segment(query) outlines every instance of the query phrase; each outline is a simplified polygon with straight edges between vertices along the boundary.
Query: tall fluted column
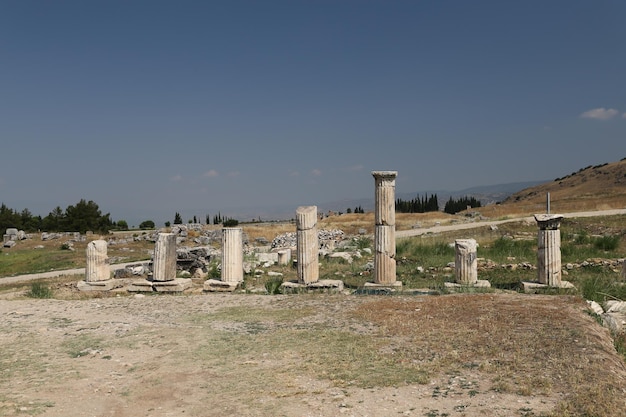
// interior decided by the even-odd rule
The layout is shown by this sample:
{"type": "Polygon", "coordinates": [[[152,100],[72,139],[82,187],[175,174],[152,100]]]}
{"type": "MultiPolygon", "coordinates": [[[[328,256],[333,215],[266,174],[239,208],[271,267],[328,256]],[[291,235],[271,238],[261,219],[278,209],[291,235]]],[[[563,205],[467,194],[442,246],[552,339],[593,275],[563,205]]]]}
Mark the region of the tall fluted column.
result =
{"type": "Polygon", "coordinates": [[[563,216],[557,215],[542,214],[535,216],[539,229],[538,234],[538,279],[539,283],[557,287],[561,287],[561,243],[559,226],[563,216]]]}
{"type": "Polygon", "coordinates": [[[243,233],[241,228],[230,228],[223,228],[222,247],[223,254],[222,259],[221,279],[223,282],[234,283],[242,282],[244,280],[243,275],[243,233]]]}
{"type": "Polygon", "coordinates": [[[317,206],[303,206],[297,208],[296,213],[297,247],[297,271],[299,284],[308,284],[317,282],[319,278],[319,263],[318,256],[319,248],[317,226],[317,206]]]}
{"type": "Polygon", "coordinates": [[[153,264],[153,281],[157,281],[161,282],[166,281],[171,281],[176,279],[176,235],[173,233],[159,233],[155,246],[153,264]]]}
{"type": "Polygon", "coordinates": [[[107,242],[103,240],[96,240],[88,243],[86,250],[86,271],[85,282],[95,282],[110,280],[110,273],[109,262],[107,254],[107,242]]]}
{"type": "Polygon", "coordinates": [[[395,179],[397,176],[397,171],[373,171],[372,174],[375,179],[375,240],[374,245],[375,249],[374,266],[374,282],[377,284],[394,284],[396,281],[396,264],[395,257],[396,253],[395,236],[395,179]]]}
{"type": "Polygon", "coordinates": [[[457,239],[455,242],[455,266],[456,282],[460,284],[472,285],[477,283],[478,279],[477,272],[477,255],[476,257],[477,245],[476,240],[472,239],[457,239]]]}

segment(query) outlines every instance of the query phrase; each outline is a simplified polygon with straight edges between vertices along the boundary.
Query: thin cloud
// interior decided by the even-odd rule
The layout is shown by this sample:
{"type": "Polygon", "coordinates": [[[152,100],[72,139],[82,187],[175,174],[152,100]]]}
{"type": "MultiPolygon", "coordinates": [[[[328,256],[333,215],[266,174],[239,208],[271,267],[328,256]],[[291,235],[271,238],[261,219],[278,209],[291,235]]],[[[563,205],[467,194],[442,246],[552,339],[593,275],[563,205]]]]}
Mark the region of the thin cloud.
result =
{"type": "Polygon", "coordinates": [[[360,164],[356,164],[358,165],[355,165],[347,167],[346,168],[347,171],[355,172],[358,171],[362,171],[364,168],[364,166],[360,164]]]}
{"type": "Polygon", "coordinates": [[[294,171],[290,170],[288,175],[292,177],[296,177],[300,175],[298,171],[294,171]]]}
{"type": "Polygon", "coordinates": [[[315,176],[320,176],[322,175],[322,171],[318,169],[313,169],[311,172],[312,175],[315,176]]]}
{"type": "Polygon", "coordinates": [[[621,117],[626,119],[626,113],[623,113],[622,115],[623,116],[621,117]]]}
{"type": "Polygon", "coordinates": [[[176,175],[172,177],[171,176],[170,181],[175,182],[177,182],[182,181],[183,177],[180,175],[176,175]]]}
{"type": "Polygon", "coordinates": [[[219,174],[217,170],[211,169],[203,174],[204,177],[208,177],[211,178],[219,176],[219,174]]]}
{"type": "Polygon", "coordinates": [[[579,117],[584,118],[599,120],[608,120],[620,113],[616,110],[611,108],[607,109],[603,107],[599,108],[592,109],[582,113],[579,117]]]}
{"type": "Polygon", "coordinates": [[[238,177],[240,174],[240,172],[238,171],[232,171],[227,174],[228,177],[238,177]]]}

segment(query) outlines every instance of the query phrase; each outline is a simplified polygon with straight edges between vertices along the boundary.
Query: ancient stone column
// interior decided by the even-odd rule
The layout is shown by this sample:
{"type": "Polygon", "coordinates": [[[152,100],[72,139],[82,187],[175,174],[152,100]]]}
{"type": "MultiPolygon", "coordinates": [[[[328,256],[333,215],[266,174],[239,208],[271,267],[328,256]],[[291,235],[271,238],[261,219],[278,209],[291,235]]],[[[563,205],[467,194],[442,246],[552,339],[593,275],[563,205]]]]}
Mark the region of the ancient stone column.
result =
{"type": "Polygon", "coordinates": [[[624,259],[622,263],[621,278],[622,280],[626,281],[626,259],[624,259]]]}
{"type": "Polygon", "coordinates": [[[282,249],[284,250],[280,250],[277,252],[278,258],[278,265],[288,265],[291,260],[291,249],[282,249]]]}
{"type": "Polygon", "coordinates": [[[96,240],[88,243],[86,250],[86,269],[85,282],[96,282],[105,281],[110,279],[110,275],[109,260],[107,254],[107,242],[104,240],[96,240]]]}
{"type": "Polygon", "coordinates": [[[297,256],[297,272],[299,284],[309,284],[317,282],[319,278],[319,262],[318,258],[319,247],[317,227],[317,206],[302,206],[297,208],[296,212],[297,256]]]}
{"type": "Polygon", "coordinates": [[[549,286],[561,287],[561,245],[560,232],[559,228],[562,215],[539,214],[534,216],[539,228],[538,235],[538,282],[549,286]]]}
{"type": "Polygon", "coordinates": [[[395,179],[397,175],[397,171],[373,171],[372,174],[375,179],[375,236],[374,247],[375,251],[374,264],[374,282],[377,284],[394,284],[396,281],[396,264],[395,257],[396,253],[395,236],[395,179]]]}
{"type": "Polygon", "coordinates": [[[221,279],[223,282],[234,283],[242,282],[244,280],[243,275],[243,233],[241,228],[228,228],[223,228],[222,245],[222,260],[221,279]]]}
{"type": "Polygon", "coordinates": [[[472,285],[478,283],[477,270],[477,255],[476,257],[477,245],[476,240],[472,239],[457,239],[455,242],[455,263],[456,283],[467,285],[472,285]]]}
{"type": "Polygon", "coordinates": [[[155,246],[153,264],[153,281],[171,281],[176,279],[176,235],[173,233],[159,233],[155,246]]]}

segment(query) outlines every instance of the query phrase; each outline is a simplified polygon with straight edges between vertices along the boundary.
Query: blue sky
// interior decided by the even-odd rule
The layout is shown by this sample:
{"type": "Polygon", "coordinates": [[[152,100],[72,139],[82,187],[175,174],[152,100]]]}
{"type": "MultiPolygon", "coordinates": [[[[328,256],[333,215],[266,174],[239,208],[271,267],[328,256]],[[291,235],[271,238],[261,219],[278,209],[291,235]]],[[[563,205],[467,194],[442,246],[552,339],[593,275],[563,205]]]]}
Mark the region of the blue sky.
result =
{"type": "Polygon", "coordinates": [[[64,208],[83,199],[96,201],[102,211],[132,224],[151,218],[159,224],[180,212],[184,219],[273,207],[295,207],[374,196],[373,170],[397,170],[396,192],[463,189],[481,185],[553,179],[592,164],[617,161],[626,156],[626,23],[626,2],[616,0],[468,1],[323,0],[257,1],[55,1],[1,0],[0,5],[0,201],[17,211],[25,208],[45,216],[56,206],[64,208]]]}

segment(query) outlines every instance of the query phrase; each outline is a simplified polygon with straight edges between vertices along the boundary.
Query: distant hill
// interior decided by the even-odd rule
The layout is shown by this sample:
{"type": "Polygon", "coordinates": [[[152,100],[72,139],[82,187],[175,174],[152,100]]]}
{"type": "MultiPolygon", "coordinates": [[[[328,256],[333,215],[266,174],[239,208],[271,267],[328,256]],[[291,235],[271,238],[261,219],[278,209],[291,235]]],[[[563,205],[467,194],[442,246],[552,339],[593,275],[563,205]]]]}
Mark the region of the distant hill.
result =
{"type": "Polygon", "coordinates": [[[626,207],[626,157],[617,162],[608,163],[592,166],[588,166],[570,174],[545,183],[525,188],[508,196],[503,202],[501,206],[536,207],[545,207],[546,197],[549,192],[552,212],[562,212],[582,210],[597,210],[626,207]]]}

